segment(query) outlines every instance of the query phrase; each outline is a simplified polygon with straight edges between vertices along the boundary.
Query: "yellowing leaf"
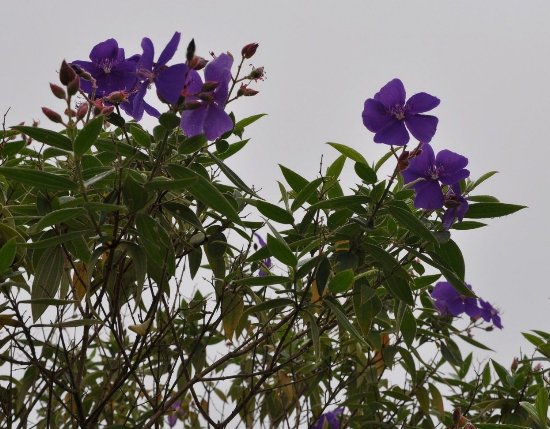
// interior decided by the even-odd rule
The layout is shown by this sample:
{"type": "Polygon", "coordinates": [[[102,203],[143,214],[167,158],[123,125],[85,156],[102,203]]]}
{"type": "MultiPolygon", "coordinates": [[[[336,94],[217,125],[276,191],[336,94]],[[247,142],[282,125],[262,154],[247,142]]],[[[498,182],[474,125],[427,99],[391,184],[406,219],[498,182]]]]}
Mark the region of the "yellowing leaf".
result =
{"type": "Polygon", "coordinates": [[[228,340],[232,340],[235,330],[236,329],[244,311],[244,302],[242,296],[238,293],[228,290],[223,293],[223,295],[221,308],[223,320],[223,325],[227,341],[228,340]]]}
{"type": "Polygon", "coordinates": [[[16,327],[17,327],[21,325],[19,321],[13,318],[16,315],[12,314],[0,314],[0,328],[7,326],[16,327]]]}
{"type": "Polygon", "coordinates": [[[73,274],[72,283],[73,293],[76,300],[81,301],[84,297],[86,293],[89,280],[86,265],[82,262],[77,262],[75,265],[75,269],[73,274]]]}
{"type": "Polygon", "coordinates": [[[140,336],[144,336],[147,332],[151,324],[152,320],[153,319],[148,319],[143,322],[143,323],[136,325],[132,325],[127,328],[134,332],[136,333],[136,334],[140,336]]]}

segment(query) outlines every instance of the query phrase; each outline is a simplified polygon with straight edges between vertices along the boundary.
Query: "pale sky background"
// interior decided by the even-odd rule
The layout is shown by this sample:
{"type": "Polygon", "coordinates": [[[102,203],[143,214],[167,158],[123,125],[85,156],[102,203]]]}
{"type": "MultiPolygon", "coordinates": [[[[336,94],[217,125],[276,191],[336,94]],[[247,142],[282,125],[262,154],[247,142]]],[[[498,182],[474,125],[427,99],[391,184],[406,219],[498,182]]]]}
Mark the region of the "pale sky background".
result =
{"type": "MultiPolygon", "coordinates": [[[[276,180],[282,179],[277,163],[287,166],[310,178],[316,177],[322,153],[327,166],[337,153],[323,143],[333,141],[352,146],[372,161],[387,149],[372,142],[373,135],[362,126],[361,115],[364,101],[395,76],[402,79],[409,95],[425,90],[443,100],[434,113],[441,119],[433,144],[436,151],[446,148],[468,156],[473,179],[492,169],[501,172],[479,189],[479,193],[496,195],[501,201],[526,205],[530,208],[507,218],[491,220],[485,229],[452,234],[464,251],[467,267],[467,280],[478,294],[501,309],[505,330],[475,337],[496,350],[497,355],[506,367],[521,347],[529,349],[519,333],[531,329],[549,330],[550,290],[548,286],[549,226],[550,199],[548,194],[550,91],[550,1],[477,0],[473,1],[272,1],[143,1],[139,0],[51,1],[3,0],[0,9],[0,114],[10,107],[8,125],[35,118],[50,126],[40,111],[40,106],[61,107],[49,90],[48,82],[56,82],[60,60],[86,59],[93,45],[113,36],[129,55],[140,52],[141,37],[151,37],[159,53],[175,30],[182,32],[182,45],[174,60],[184,62],[186,43],[194,36],[199,56],[228,50],[238,56],[244,43],[260,42],[258,53],[248,63],[267,68],[267,80],[257,85],[260,94],[232,105],[239,118],[261,112],[270,114],[248,129],[247,135],[253,140],[230,164],[245,181],[263,189],[262,195],[274,201],[277,197],[276,180]]],[[[353,170],[351,164],[344,175],[344,184],[353,185],[353,170]]]]}

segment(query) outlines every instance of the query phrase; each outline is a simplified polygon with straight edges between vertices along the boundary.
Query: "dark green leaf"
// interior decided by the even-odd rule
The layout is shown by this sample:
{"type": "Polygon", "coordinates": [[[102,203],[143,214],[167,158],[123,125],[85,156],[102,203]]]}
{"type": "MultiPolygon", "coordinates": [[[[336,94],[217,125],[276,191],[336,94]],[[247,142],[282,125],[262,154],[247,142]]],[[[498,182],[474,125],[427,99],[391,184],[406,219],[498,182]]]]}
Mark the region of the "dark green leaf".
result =
{"type": "Polygon", "coordinates": [[[56,148],[62,149],[66,151],[72,151],[72,144],[70,139],[64,135],[57,132],[45,129],[35,127],[25,126],[17,126],[13,128],[40,142],[56,148]]]}
{"type": "Polygon", "coordinates": [[[27,233],[32,234],[41,231],[45,228],[50,226],[59,224],[72,219],[77,218],[85,213],[85,209],[80,207],[76,207],[74,208],[65,208],[53,211],[47,214],[41,218],[37,223],[33,225],[28,229],[27,233]]]}
{"type": "Polygon", "coordinates": [[[84,126],[79,132],[77,136],[74,141],[74,154],[81,156],[89,150],[91,146],[95,143],[102,129],[103,125],[103,116],[99,115],[88,122],[84,126]]]}
{"type": "Polygon", "coordinates": [[[235,124],[234,129],[235,133],[241,132],[249,125],[250,125],[258,120],[264,116],[266,116],[266,114],[256,114],[243,119],[239,121],[235,124]]]}
{"type": "Polygon", "coordinates": [[[309,181],[297,173],[279,164],[281,171],[287,182],[294,192],[299,193],[304,187],[308,185],[309,181]]]}
{"type": "Polygon", "coordinates": [[[136,124],[129,124],[129,131],[136,143],[140,146],[147,148],[149,148],[151,143],[151,137],[149,133],[136,124]]]}
{"type": "Polygon", "coordinates": [[[362,345],[365,347],[369,347],[363,337],[351,323],[345,311],[342,307],[340,303],[336,300],[329,296],[324,299],[323,302],[330,310],[336,318],[340,327],[346,331],[362,345]]]}
{"type": "Polygon", "coordinates": [[[461,251],[459,247],[453,240],[450,240],[445,243],[440,244],[439,247],[436,247],[433,252],[429,252],[429,254],[440,262],[443,263],[458,275],[459,278],[464,282],[465,274],[465,264],[463,256],[461,251]]]}
{"type": "Polygon", "coordinates": [[[454,224],[453,223],[452,229],[459,230],[467,230],[480,228],[486,226],[487,224],[475,221],[461,221],[463,222],[458,222],[454,224]]]}
{"type": "Polygon", "coordinates": [[[293,216],[289,212],[282,208],[270,203],[263,201],[256,201],[255,204],[259,212],[268,218],[274,221],[285,224],[293,224],[294,220],[293,216]]]}
{"type": "Polygon", "coordinates": [[[340,175],[343,169],[347,157],[344,155],[340,155],[327,169],[326,174],[327,178],[337,179],[340,175]]]}
{"type": "Polygon", "coordinates": [[[328,200],[323,200],[316,203],[310,206],[307,210],[324,209],[328,209],[349,208],[350,205],[360,205],[367,204],[370,200],[370,196],[358,195],[352,195],[346,196],[333,198],[328,200]]]}
{"type": "Polygon", "coordinates": [[[291,299],[287,298],[275,298],[273,299],[268,299],[261,303],[248,308],[245,312],[245,314],[252,314],[277,308],[284,307],[294,307],[295,301],[291,299]]]}
{"type": "Polygon", "coordinates": [[[355,162],[354,169],[358,177],[362,179],[365,183],[370,184],[376,183],[377,179],[376,173],[367,163],[359,162],[355,162]]]}
{"type": "Polygon", "coordinates": [[[237,174],[232,170],[220,159],[213,153],[209,153],[210,156],[231,182],[244,192],[257,197],[257,194],[243,182],[237,174]]]}
{"type": "Polygon", "coordinates": [[[417,216],[410,212],[406,206],[395,200],[388,208],[389,213],[393,216],[397,223],[401,225],[415,235],[437,246],[439,244],[436,238],[426,226],[417,216]]]}
{"type": "Polygon", "coordinates": [[[145,190],[150,191],[156,190],[175,191],[183,191],[187,189],[192,184],[196,183],[197,179],[193,177],[182,179],[171,180],[161,176],[162,177],[157,177],[150,181],[144,184],[145,190]]]}
{"type": "Polygon", "coordinates": [[[291,280],[290,278],[282,276],[274,276],[268,275],[266,276],[257,276],[240,279],[235,281],[235,283],[248,286],[259,286],[276,285],[278,284],[283,285],[288,284],[291,280]]]}
{"type": "Polygon", "coordinates": [[[315,192],[315,200],[316,198],[316,191],[319,185],[323,183],[323,178],[318,178],[307,184],[296,196],[291,206],[291,209],[293,212],[299,208],[307,201],[309,201],[315,192]]]}
{"type": "Polygon", "coordinates": [[[502,203],[490,202],[480,203],[471,204],[468,209],[464,217],[473,219],[488,218],[492,218],[504,216],[514,213],[522,209],[526,208],[526,206],[502,203]]]}
{"type": "Polygon", "coordinates": [[[272,255],[277,259],[287,265],[293,267],[297,265],[297,259],[293,252],[290,249],[285,241],[276,238],[269,234],[267,236],[267,246],[272,255]]]}
{"type": "Polygon", "coordinates": [[[196,152],[206,145],[207,141],[206,137],[203,135],[195,135],[197,136],[190,137],[182,141],[177,151],[181,154],[190,154],[196,152]]]}
{"type": "Polygon", "coordinates": [[[368,164],[365,158],[358,152],[356,150],[345,145],[336,143],[328,142],[327,144],[331,146],[341,153],[342,154],[356,162],[367,164],[368,164]]]}
{"type": "Polygon", "coordinates": [[[77,184],[65,177],[43,171],[31,169],[14,167],[0,167],[0,174],[11,180],[40,188],[43,188],[53,190],[60,190],[67,191],[76,189],[77,184]]]}
{"type": "Polygon", "coordinates": [[[348,270],[341,271],[331,278],[328,285],[329,290],[334,293],[340,293],[344,292],[349,289],[352,285],[354,280],[354,272],[350,269],[346,269],[348,270]]]}
{"type": "Polygon", "coordinates": [[[167,130],[171,130],[179,126],[180,124],[180,119],[175,113],[171,112],[165,112],[160,115],[158,119],[159,119],[159,123],[167,130]]]}
{"type": "Polygon", "coordinates": [[[59,246],[48,251],[44,252],[37,265],[33,282],[31,295],[31,299],[35,301],[31,306],[33,318],[33,322],[39,319],[46,309],[47,305],[40,303],[36,303],[37,299],[54,298],[58,290],[63,272],[65,259],[63,249],[59,246]]]}
{"type": "Polygon", "coordinates": [[[403,339],[408,346],[411,347],[416,335],[416,331],[417,327],[416,320],[413,314],[407,306],[404,311],[400,326],[400,330],[402,335],[403,335],[403,339]]]}
{"type": "Polygon", "coordinates": [[[16,239],[17,238],[13,237],[4,244],[0,250],[0,275],[6,272],[7,270],[12,264],[15,258],[17,247],[16,239]]]}

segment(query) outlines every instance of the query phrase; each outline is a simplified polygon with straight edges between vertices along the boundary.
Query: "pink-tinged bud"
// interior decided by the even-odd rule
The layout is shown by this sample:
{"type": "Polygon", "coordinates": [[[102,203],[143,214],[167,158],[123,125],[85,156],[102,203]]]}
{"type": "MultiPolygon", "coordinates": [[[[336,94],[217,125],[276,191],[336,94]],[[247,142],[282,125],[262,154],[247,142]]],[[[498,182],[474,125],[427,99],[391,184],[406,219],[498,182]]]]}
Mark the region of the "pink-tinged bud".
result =
{"type": "Polygon", "coordinates": [[[241,53],[243,58],[249,59],[250,58],[255,54],[257,49],[259,45],[258,43],[251,43],[246,45],[242,48],[242,49],[241,53]]]}
{"type": "Polygon", "coordinates": [[[60,68],[59,75],[60,81],[63,85],[67,85],[72,81],[73,81],[76,76],[76,73],[72,67],[64,60],[63,60],[60,68]]]}
{"type": "Polygon", "coordinates": [[[214,90],[219,86],[219,82],[215,81],[208,81],[204,83],[202,87],[201,92],[210,92],[214,90]]]}
{"type": "Polygon", "coordinates": [[[511,370],[514,374],[516,372],[519,364],[519,361],[517,357],[515,357],[512,362],[511,366],[511,370]]]}
{"type": "Polygon", "coordinates": [[[64,112],[64,114],[70,117],[71,117],[71,118],[76,116],[76,112],[74,110],[67,108],[66,108],[64,112]]]}
{"type": "Polygon", "coordinates": [[[93,115],[96,116],[100,114],[101,114],[102,110],[104,107],[102,99],[97,99],[92,102],[93,106],[93,115]]]}
{"type": "Polygon", "coordinates": [[[63,123],[63,121],[61,115],[54,111],[46,107],[42,107],[42,111],[46,117],[55,123],[63,123]]]}
{"type": "Polygon", "coordinates": [[[200,101],[189,101],[191,102],[184,103],[183,108],[185,110],[194,110],[199,108],[203,105],[202,104],[200,101]]]}
{"type": "Polygon", "coordinates": [[[86,103],[81,103],[76,112],[76,116],[78,120],[82,120],[84,118],[88,111],[88,104],[86,103]]]}
{"type": "Polygon", "coordinates": [[[106,106],[108,107],[104,107],[101,111],[101,114],[105,116],[107,116],[111,114],[114,110],[114,106],[106,106]]]}
{"type": "Polygon", "coordinates": [[[75,76],[75,77],[67,86],[67,91],[70,97],[76,94],[80,88],[80,80],[79,76],[75,76]]]}
{"type": "Polygon", "coordinates": [[[241,55],[245,58],[252,58],[256,52],[256,48],[257,50],[259,45],[256,43],[250,43],[247,45],[245,45],[241,51],[241,55]]]}
{"type": "Polygon", "coordinates": [[[194,56],[190,62],[189,63],[189,67],[194,70],[198,71],[204,68],[208,62],[207,60],[199,56],[194,56]]]}
{"type": "Polygon", "coordinates": [[[542,368],[543,368],[541,363],[537,363],[533,369],[536,372],[538,372],[542,370],[542,368]]]}
{"type": "Polygon", "coordinates": [[[248,74],[247,79],[258,81],[256,80],[263,80],[265,76],[264,67],[259,67],[257,68],[253,68],[249,75],[248,74]]]}
{"type": "Polygon", "coordinates": [[[243,96],[254,96],[259,93],[259,91],[246,87],[248,86],[244,84],[243,83],[237,92],[237,95],[238,97],[243,96]]]}
{"type": "Polygon", "coordinates": [[[119,104],[128,100],[128,93],[125,91],[116,91],[111,93],[104,99],[109,102],[113,104],[119,104]]]}
{"type": "Polygon", "coordinates": [[[462,413],[460,408],[455,408],[452,415],[453,421],[455,424],[458,423],[462,416],[462,413]]]}
{"type": "Polygon", "coordinates": [[[66,99],[66,93],[64,89],[59,86],[52,83],[50,83],[50,88],[52,92],[54,95],[55,96],[60,99],[66,99]]]}

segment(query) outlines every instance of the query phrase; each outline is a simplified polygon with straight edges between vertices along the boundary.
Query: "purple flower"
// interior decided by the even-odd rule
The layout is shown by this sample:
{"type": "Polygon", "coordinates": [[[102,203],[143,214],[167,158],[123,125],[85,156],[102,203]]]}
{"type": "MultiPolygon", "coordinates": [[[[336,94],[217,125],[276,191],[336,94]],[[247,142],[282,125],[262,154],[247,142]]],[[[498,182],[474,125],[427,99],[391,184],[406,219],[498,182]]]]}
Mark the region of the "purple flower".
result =
{"type": "Polygon", "coordinates": [[[501,319],[499,313],[490,303],[481,299],[479,300],[481,308],[480,315],[486,322],[492,321],[493,325],[500,329],[504,328],[501,323],[501,319]]]}
{"type": "Polygon", "coordinates": [[[311,428],[312,429],[338,429],[341,427],[341,423],[340,419],[342,414],[344,410],[342,407],[338,407],[333,411],[322,414],[319,418],[311,428]]]}
{"type": "MultiPolygon", "coordinates": [[[[272,267],[272,263],[271,258],[268,257],[262,261],[262,265],[260,268],[258,275],[259,277],[263,277],[267,275],[269,273],[269,269],[272,267]]],[[[260,246],[261,247],[265,247],[266,243],[262,237],[262,236],[256,233],[254,233],[254,235],[258,242],[260,246]]]]}
{"type": "MultiPolygon", "coordinates": [[[[476,318],[480,316],[480,309],[477,304],[477,299],[472,297],[465,297],[459,294],[451,284],[447,282],[438,282],[435,286],[431,293],[431,295],[434,300],[434,305],[442,316],[451,316],[456,317],[465,312],[469,317],[476,318]]],[[[472,289],[470,285],[466,285],[471,291],[472,289]]]]}
{"type": "Polygon", "coordinates": [[[233,58],[226,54],[221,54],[207,65],[204,72],[205,78],[204,86],[198,74],[190,76],[190,80],[186,82],[185,92],[189,94],[185,99],[186,105],[193,105],[193,108],[185,109],[182,114],[181,126],[185,134],[189,137],[204,134],[209,141],[215,140],[223,134],[231,130],[233,126],[232,120],[224,110],[228,95],[228,87],[231,80],[231,67],[233,63],[233,58]]]}
{"type": "Polygon", "coordinates": [[[403,84],[400,79],[394,79],[383,87],[375,94],[374,98],[370,98],[365,101],[362,116],[365,127],[370,131],[375,133],[374,142],[398,146],[406,145],[409,140],[409,132],[420,142],[430,142],[436,131],[438,120],[435,116],[420,114],[431,110],[438,106],[440,102],[438,98],[423,92],[414,95],[405,102],[406,94],[403,84]]]}
{"type": "MultiPolygon", "coordinates": [[[[95,80],[97,86],[95,96],[102,97],[116,91],[128,91],[133,88],[137,80],[136,71],[139,55],[135,55],[125,60],[124,49],[118,47],[118,42],[114,39],[109,39],[96,45],[92,50],[89,56],[91,61],[74,61],[71,63],[80,67],[89,73],[95,80]]],[[[93,91],[93,87],[91,82],[85,80],[81,80],[81,88],[86,92],[91,95],[93,91]]]]}
{"type": "Polygon", "coordinates": [[[137,66],[137,75],[139,82],[129,103],[124,106],[124,110],[135,119],[139,121],[142,118],[144,110],[153,116],[159,117],[159,112],[144,101],[144,97],[148,89],[154,84],[158,95],[161,101],[171,104],[176,104],[180,96],[183,89],[188,69],[187,65],[183,64],[178,64],[170,66],[166,66],[167,62],[172,59],[177,49],[180,39],[180,32],[175,32],[173,36],[159,56],[158,61],[154,64],[154,46],[151,40],[146,37],[142,39],[141,45],[143,52],[137,66]]]}
{"type": "Polygon", "coordinates": [[[449,187],[445,196],[444,197],[444,206],[447,208],[442,217],[442,222],[444,229],[448,230],[454,224],[455,220],[462,221],[464,216],[468,210],[469,206],[468,201],[461,195],[460,184],[454,184],[449,187]]]}
{"type": "Polygon", "coordinates": [[[183,411],[181,407],[181,401],[177,401],[172,405],[167,418],[168,423],[171,428],[175,426],[177,422],[180,415],[183,411]]]}
{"type": "Polygon", "coordinates": [[[421,153],[410,160],[408,168],[402,172],[405,183],[413,182],[419,179],[424,179],[414,184],[413,188],[416,192],[415,201],[414,203],[415,207],[430,210],[441,208],[444,204],[445,199],[439,183],[446,185],[453,185],[468,177],[470,173],[465,167],[468,163],[468,158],[448,150],[442,150],[435,156],[432,147],[426,143],[421,145],[421,153]]]}

